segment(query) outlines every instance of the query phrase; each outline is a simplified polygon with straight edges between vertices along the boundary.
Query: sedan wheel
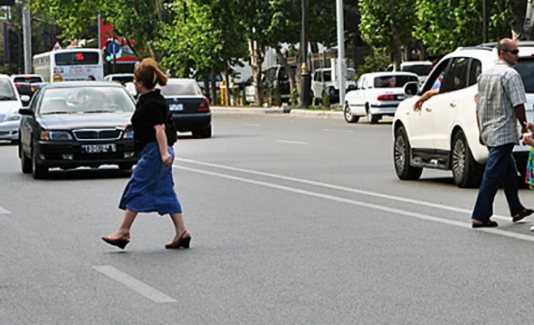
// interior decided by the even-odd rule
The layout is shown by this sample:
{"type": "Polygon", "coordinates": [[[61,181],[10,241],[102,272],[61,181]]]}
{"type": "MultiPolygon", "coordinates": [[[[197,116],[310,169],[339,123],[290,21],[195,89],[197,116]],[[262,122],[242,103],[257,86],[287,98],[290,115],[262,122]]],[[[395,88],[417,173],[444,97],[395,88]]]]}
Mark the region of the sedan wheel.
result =
{"type": "Polygon", "coordinates": [[[359,120],[359,116],[355,116],[351,113],[350,108],[348,103],[346,103],[344,109],[344,116],[347,123],[357,123],[359,120]]]}
{"type": "Polygon", "coordinates": [[[374,116],[370,111],[371,110],[367,109],[367,119],[370,124],[374,124],[378,123],[379,119],[379,117],[378,116],[374,116]]]}
{"type": "Polygon", "coordinates": [[[414,167],[410,165],[411,151],[410,145],[405,131],[402,126],[397,129],[395,133],[394,152],[394,162],[396,173],[399,179],[404,180],[415,180],[419,179],[422,173],[422,168],[418,167],[414,167]]]}
{"type": "Polygon", "coordinates": [[[27,174],[32,173],[32,164],[31,160],[27,157],[22,148],[22,146],[19,142],[19,158],[20,156],[21,169],[24,174],[27,174]]]}
{"type": "Polygon", "coordinates": [[[32,157],[31,161],[32,165],[32,175],[34,179],[41,179],[45,178],[48,174],[48,167],[42,165],[37,162],[37,153],[32,147],[32,157]]]}

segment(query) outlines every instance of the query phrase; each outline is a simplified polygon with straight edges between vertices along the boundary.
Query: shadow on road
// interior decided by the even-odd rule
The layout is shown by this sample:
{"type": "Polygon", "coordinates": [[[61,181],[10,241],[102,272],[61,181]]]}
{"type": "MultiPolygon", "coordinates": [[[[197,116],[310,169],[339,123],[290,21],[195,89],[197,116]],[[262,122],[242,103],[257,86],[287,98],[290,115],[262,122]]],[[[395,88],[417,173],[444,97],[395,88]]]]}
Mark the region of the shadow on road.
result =
{"type": "MultiPolygon", "coordinates": [[[[72,180],[107,179],[130,178],[132,171],[122,170],[115,168],[101,168],[95,169],[83,168],[78,169],[68,170],[55,169],[51,169],[47,177],[43,181],[55,181],[72,180]]],[[[28,177],[32,177],[29,174],[28,177]]]]}

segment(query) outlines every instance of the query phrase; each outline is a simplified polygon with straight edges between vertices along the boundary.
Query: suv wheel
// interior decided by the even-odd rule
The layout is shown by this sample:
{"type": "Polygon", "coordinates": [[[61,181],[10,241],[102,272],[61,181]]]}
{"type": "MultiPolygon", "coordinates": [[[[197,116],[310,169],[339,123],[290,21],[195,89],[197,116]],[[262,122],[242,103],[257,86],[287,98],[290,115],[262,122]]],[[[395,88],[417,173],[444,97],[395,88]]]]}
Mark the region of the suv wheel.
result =
{"type": "Polygon", "coordinates": [[[354,116],[351,112],[348,103],[345,103],[344,112],[344,117],[347,123],[357,123],[359,120],[359,116],[354,116]]]}
{"type": "Polygon", "coordinates": [[[464,188],[479,187],[483,173],[478,170],[482,170],[482,168],[473,158],[463,131],[458,131],[454,137],[452,147],[451,167],[454,181],[458,187],[464,188]]]}
{"type": "Polygon", "coordinates": [[[397,175],[399,179],[404,180],[416,180],[420,178],[423,169],[419,167],[414,167],[410,165],[411,153],[410,154],[411,149],[407,135],[403,127],[402,126],[397,129],[395,133],[394,150],[394,160],[395,170],[397,175]]]}

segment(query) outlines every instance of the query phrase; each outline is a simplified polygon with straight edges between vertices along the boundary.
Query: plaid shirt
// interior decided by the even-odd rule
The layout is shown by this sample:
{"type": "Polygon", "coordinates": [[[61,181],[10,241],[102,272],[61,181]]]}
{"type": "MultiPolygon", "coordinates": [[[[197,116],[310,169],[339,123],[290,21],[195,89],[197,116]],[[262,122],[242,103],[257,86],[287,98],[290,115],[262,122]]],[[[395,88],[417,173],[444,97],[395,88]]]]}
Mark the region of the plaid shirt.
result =
{"type": "Polygon", "coordinates": [[[516,117],[514,107],[526,103],[526,97],[523,83],[519,73],[504,61],[500,60],[488,70],[482,73],[478,78],[478,101],[477,105],[478,121],[480,127],[482,140],[485,145],[489,147],[494,147],[512,143],[519,144],[519,135],[516,117]]]}

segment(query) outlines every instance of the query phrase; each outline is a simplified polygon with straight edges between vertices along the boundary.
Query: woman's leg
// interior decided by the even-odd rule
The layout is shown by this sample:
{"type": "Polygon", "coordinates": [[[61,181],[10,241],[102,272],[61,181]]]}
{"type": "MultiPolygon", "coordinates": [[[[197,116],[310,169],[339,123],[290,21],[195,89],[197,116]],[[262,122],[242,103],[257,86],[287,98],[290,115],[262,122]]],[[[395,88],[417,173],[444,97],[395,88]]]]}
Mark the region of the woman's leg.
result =
{"type": "Polygon", "coordinates": [[[173,213],[175,214],[170,214],[172,222],[173,222],[175,229],[175,236],[172,242],[174,242],[178,241],[183,238],[186,238],[191,236],[189,232],[187,231],[183,218],[183,214],[181,213],[173,213]]]}
{"type": "Polygon", "coordinates": [[[127,209],[124,216],[123,220],[118,229],[112,234],[108,236],[107,237],[111,239],[129,239],[130,237],[130,230],[135,219],[138,213],[139,212],[132,211],[127,209]]]}

